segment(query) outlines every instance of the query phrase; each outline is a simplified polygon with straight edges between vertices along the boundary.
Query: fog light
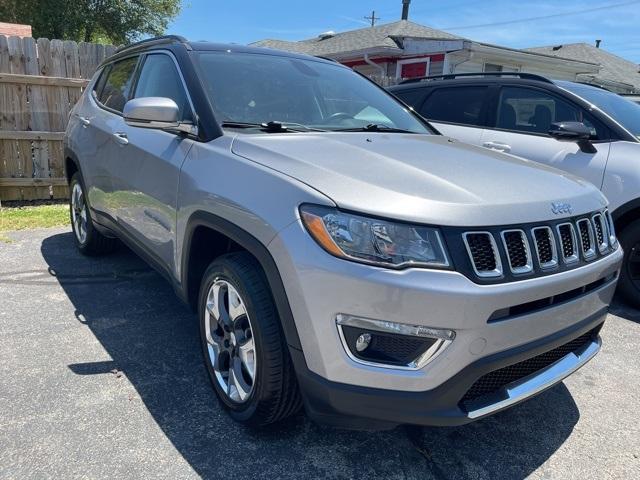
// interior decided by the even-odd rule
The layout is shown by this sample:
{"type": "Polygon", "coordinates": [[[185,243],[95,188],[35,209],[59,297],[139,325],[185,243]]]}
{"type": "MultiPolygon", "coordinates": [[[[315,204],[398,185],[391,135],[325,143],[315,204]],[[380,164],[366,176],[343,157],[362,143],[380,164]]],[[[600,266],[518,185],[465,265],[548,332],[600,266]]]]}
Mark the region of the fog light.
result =
{"type": "Polygon", "coordinates": [[[365,350],[369,345],[371,341],[371,335],[367,333],[359,335],[356,341],[355,347],[358,352],[361,352],[365,350]]]}
{"type": "Polygon", "coordinates": [[[451,330],[432,328],[364,318],[344,314],[340,314],[335,318],[342,343],[347,353],[354,361],[365,364],[385,367],[416,370],[421,368],[431,361],[452,342],[455,337],[455,332],[451,330]]]}

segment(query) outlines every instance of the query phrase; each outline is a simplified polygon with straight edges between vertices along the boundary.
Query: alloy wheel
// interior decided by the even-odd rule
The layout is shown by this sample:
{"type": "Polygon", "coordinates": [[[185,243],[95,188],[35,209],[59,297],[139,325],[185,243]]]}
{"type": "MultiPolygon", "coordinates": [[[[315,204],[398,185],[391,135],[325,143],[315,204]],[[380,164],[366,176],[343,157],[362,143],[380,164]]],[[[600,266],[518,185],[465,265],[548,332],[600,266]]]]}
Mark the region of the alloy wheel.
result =
{"type": "Polygon", "coordinates": [[[205,320],[205,328],[208,356],[218,385],[228,398],[237,403],[243,403],[248,399],[255,385],[256,365],[256,352],[253,332],[245,303],[235,287],[225,279],[216,278],[210,288],[206,297],[205,320]]]}
{"type": "Polygon", "coordinates": [[[87,209],[83,191],[81,186],[79,183],[75,183],[72,190],[71,199],[71,212],[74,234],[75,232],[76,237],[80,244],[85,244],[87,237],[87,209]]]}

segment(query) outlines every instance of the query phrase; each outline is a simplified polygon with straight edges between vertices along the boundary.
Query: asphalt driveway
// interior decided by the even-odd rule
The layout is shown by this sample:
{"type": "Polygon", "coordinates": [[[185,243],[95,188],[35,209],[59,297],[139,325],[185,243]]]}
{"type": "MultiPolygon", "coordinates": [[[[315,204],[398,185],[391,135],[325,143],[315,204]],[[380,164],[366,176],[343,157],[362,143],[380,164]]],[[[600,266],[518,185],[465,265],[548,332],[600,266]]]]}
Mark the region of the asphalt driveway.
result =
{"type": "Polygon", "coordinates": [[[398,428],[389,432],[373,433],[340,431],[316,426],[301,415],[276,428],[258,432],[238,426],[225,415],[214,396],[201,361],[195,317],[181,304],[165,281],[125,248],[106,258],[90,259],[77,255],[68,229],[48,229],[8,234],[13,242],[0,244],[0,478],[364,478],[368,479],[437,478],[640,478],[640,313],[616,304],[603,330],[604,349],[591,363],[561,384],[528,402],[480,422],[457,428],[398,428]]]}

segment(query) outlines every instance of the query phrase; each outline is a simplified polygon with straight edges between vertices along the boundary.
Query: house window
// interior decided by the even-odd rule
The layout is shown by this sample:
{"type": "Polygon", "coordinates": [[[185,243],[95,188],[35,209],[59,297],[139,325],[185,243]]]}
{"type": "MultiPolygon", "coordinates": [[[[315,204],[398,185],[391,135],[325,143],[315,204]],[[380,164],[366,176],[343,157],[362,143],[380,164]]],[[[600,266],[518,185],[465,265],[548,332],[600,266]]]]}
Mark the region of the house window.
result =
{"type": "Polygon", "coordinates": [[[484,72],[502,72],[503,70],[503,66],[501,65],[489,63],[485,63],[484,66],[484,72]]]}
{"type": "Polygon", "coordinates": [[[401,78],[410,78],[423,77],[427,75],[427,62],[419,62],[417,63],[409,63],[402,65],[401,74],[401,78]]]}

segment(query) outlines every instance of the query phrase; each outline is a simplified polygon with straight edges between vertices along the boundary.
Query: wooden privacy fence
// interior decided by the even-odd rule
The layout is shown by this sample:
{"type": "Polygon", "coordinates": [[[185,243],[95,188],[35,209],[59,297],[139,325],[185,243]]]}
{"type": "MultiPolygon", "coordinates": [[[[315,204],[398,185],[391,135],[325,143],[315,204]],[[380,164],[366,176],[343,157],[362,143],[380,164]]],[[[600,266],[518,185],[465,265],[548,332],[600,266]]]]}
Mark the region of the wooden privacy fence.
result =
{"type": "Polygon", "coordinates": [[[0,36],[0,200],[34,200],[66,197],[67,191],[64,171],[63,138],[70,112],[96,68],[104,59],[114,53],[115,46],[69,41],[0,36]]]}

